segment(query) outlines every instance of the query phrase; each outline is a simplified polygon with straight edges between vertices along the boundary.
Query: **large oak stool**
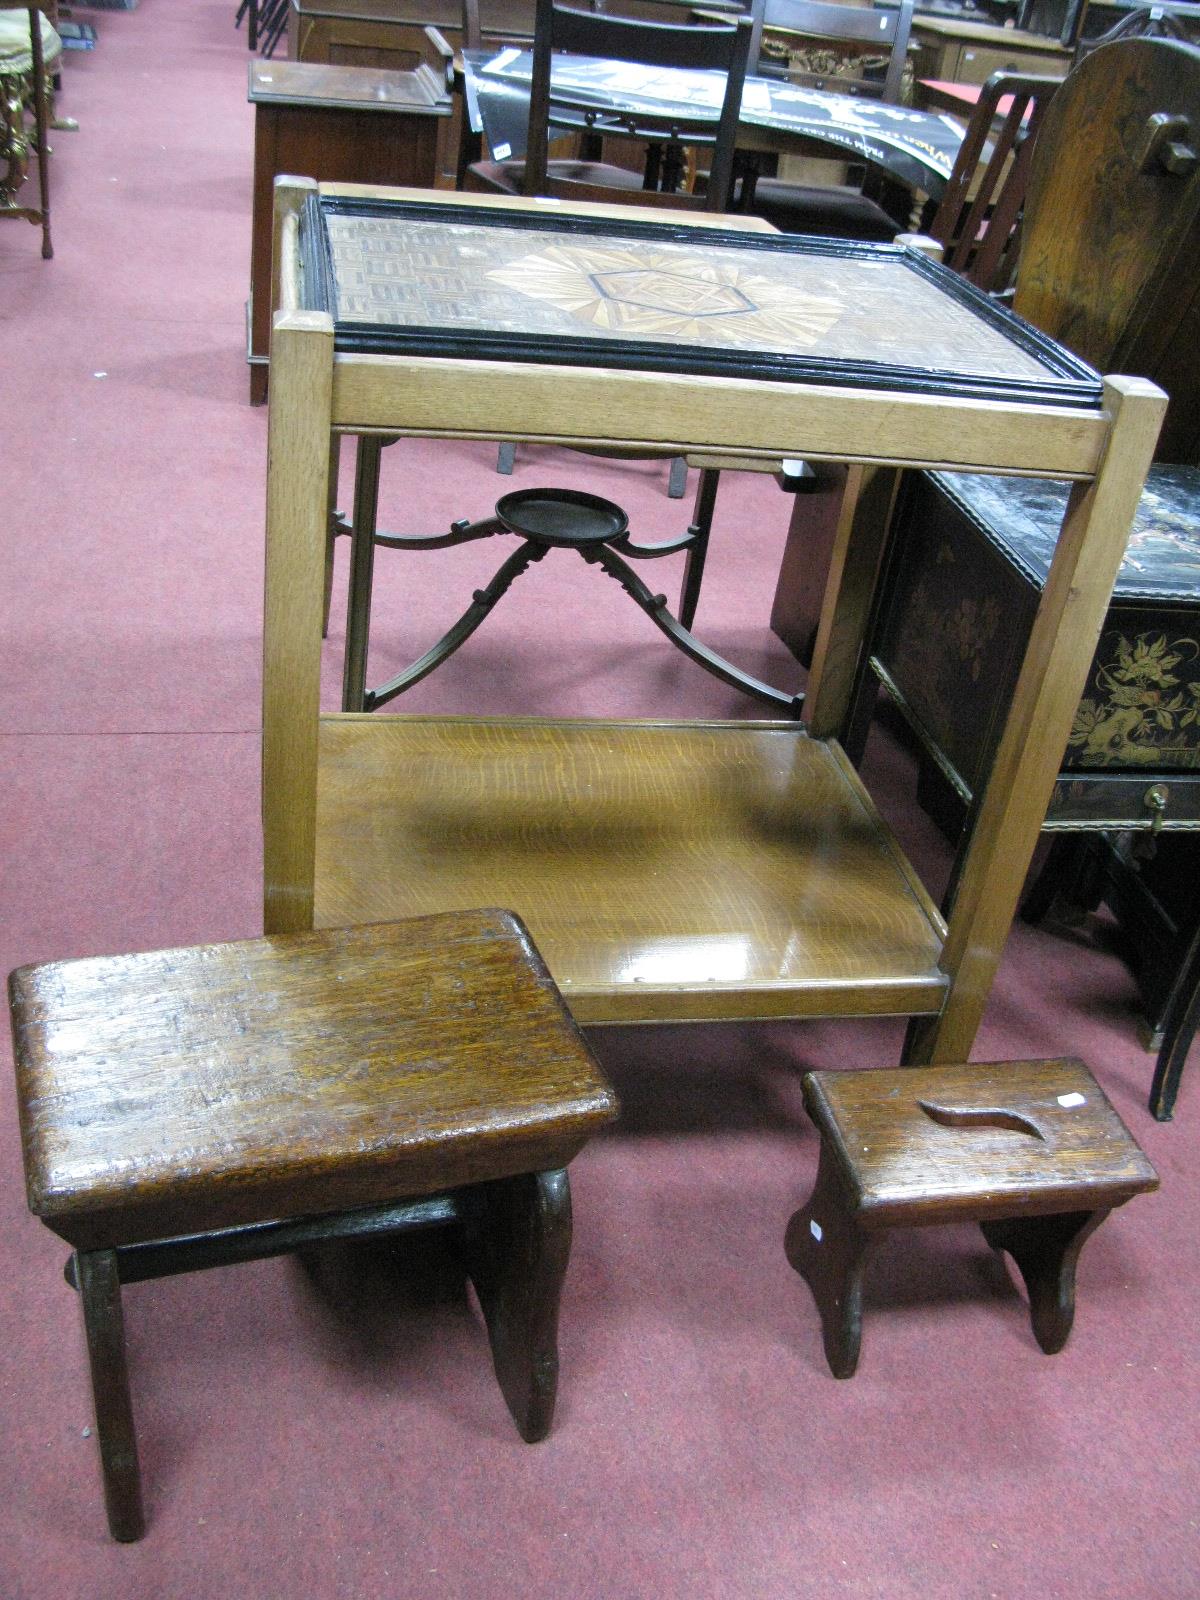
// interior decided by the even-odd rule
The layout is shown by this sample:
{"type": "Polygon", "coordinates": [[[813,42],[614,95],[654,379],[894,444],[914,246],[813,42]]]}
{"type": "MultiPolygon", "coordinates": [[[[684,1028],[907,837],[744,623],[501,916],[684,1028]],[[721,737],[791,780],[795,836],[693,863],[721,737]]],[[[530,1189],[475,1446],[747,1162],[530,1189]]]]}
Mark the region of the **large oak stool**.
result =
{"type": "Polygon", "coordinates": [[[1113,1208],[1159,1184],[1156,1173],[1081,1060],[1063,1059],[807,1074],[802,1083],[807,1108],[822,1137],[815,1192],[788,1224],[786,1256],[811,1287],[821,1316],[826,1357],[835,1376],[848,1379],[856,1370],[861,1338],[862,1278],[867,1255],[877,1236],[889,1228],[977,1220],[990,1246],[1011,1253],[1027,1285],[1034,1335],[1048,1355],[1063,1349],[1073,1323],[1075,1266],[1083,1244],[1113,1208]]]}
{"type": "Polygon", "coordinates": [[[9,979],[29,1208],[74,1247],[67,1278],[81,1291],[109,1524],[116,1539],[136,1540],[145,1527],[122,1327],[121,1283],[282,1253],[329,1238],[387,1234],[438,1225],[454,1230],[483,1310],[500,1387],[524,1439],[537,1441],[549,1431],[556,1393],[558,1306],[572,1232],[567,1164],[593,1132],[615,1116],[615,1100],[520,921],[504,911],[471,911],[396,923],[22,968],[9,979]]]}

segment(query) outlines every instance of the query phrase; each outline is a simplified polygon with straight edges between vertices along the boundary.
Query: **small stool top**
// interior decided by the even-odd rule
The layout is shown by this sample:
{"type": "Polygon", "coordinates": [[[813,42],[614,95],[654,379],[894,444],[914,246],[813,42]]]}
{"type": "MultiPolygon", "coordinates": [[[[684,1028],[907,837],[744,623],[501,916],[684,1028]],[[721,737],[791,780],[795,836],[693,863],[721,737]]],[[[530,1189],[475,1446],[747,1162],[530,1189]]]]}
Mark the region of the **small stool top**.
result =
{"type": "Polygon", "coordinates": [[[68,1242],[89,1249],[286,1217],[317,1215],[567,1164],[591,1133],[615,1116],[615,1099],[522,924],[507,911],[476,911],[352,928],[22,968],[9,981],[29,1207],[68,1242]]]}
{"type": "Polygon", "coordinates": [[[862,1226],[946,1222],[957,1215],[973,1218],[1111,1207],[1158,1185],[1157,1175],[1085,1065],[1075,1058],[979,1063],[850,1072],[811,1072],[804,1079],[805,1101],[850,1186],[862,1226]]]}

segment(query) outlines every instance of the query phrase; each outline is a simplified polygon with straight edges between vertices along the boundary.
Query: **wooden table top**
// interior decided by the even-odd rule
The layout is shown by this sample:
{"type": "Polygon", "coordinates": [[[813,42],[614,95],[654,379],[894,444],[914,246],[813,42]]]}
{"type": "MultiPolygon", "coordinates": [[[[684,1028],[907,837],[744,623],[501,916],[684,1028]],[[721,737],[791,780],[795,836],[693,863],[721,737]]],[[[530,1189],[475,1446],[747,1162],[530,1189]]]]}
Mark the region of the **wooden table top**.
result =
{"type": "Polygon", "coordinates": [[[412,72],[283,60],[250,61],[248,68],[248,98],[251,103],[265,105],[280,104],[321,107],[331,107],[450,116],[453,101],[443,79],[424,63],[412,72]]]}
{"type": "MultiPolygon", "coordinates": [[[[878,167],[900,182],[939,198],[961,144],[961,130],[938,115],[853,94],[844,94],[750,74],[745,81],[739,115],[739,143],[760,143],[753,130],[760,130],[770,148],[816,143],[878,167]]],[[[609,122],[615,132],[630,120],[643,129],[668,128],[672,122],[711,114],[715,126],[724,93],[724,76],[718,72],[653,67],[562,54],[554,58],[555,126],[572,126],[569,107],[580,107],[580,125],[609,122]]],[[[530,52],[511,47],[464,53],[464,97],[474,130],[483,132],[496,160],[524,155],[532,65],[530,52]]]]}

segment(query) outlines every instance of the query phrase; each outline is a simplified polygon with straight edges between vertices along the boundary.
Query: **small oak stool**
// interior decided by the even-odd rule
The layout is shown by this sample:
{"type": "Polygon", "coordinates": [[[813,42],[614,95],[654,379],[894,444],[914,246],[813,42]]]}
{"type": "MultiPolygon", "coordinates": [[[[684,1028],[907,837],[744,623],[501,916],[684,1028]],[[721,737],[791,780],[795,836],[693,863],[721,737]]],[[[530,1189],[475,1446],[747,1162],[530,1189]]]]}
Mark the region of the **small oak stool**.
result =
{"type": "Polygon", "coordinates": [[[803,1081],[805,1104],[822,1137],[818,1175],[812,1198],[789,1221],[785,1247],[790,1264],[808,1281],[821,1315],[825,1352],[834,1376],[848,1378],[856,1371],[861,1338],[862,1277],[869,1247],[886,1228],[978,1220],[989,1245],[1012,1254],[1028,1287],[1033,1332],[1046,1354],[1062,1350],[1073,1323],[1075,1265],[1083,1244],[1114,1207],[1158,1185],[1157,1175],[1082,1061],[1063,1059],[807,1074],[803,1081]]]}
{"type": "Polygon", "coordinates": [[[572,1233],[567,1164],[594,1131],[615,1116],[615,1100],[521,923],[506,911],[471,911],[404,922],[22,968],[9,979],[29,1208],[74,1247],[67,1278],[81,1291],[109,1524],[116,1539],[136,1540],[145,1526],[123,1340],[121,1283],[287,1252],[314,1241],[440,1225],[454,1228],[484,1311],[497,1377],[523,1439],[535,1442],[549,1431],[556,1393],[558,1306],[572,1233]]]}

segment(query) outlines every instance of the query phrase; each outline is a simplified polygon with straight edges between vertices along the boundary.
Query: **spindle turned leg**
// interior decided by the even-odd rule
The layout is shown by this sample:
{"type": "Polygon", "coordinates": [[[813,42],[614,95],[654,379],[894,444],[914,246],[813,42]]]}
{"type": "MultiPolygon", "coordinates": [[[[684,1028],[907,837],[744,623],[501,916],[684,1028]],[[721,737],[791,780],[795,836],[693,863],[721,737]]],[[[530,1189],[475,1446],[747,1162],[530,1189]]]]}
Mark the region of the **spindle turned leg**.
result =
{"type": "Polygon", "coordinates": [[[116,1540],[130,1542],[140,1538],[144,1530],[139,1464],[126,1361],[120,1281],[116,1250],[78,1251],[74,1257],[75,1279],[79,1291],[87,1342],[109,1530],[116,1540]]]}
{"type": "Polygon", "coordinates": [[[816,1184],[810,1200],[791,1217],[784,1240],[788,1262],[804,1278],[814,1296],[821,1319],[826,1358],[835,1378],[849,1378],[855,1374],[861,1343],[863,1274],[872,1239],[848,1210],[843,1188],[827,1146],[822,1147],[816,1184]]]}
{"type": "Polygon", "coordinates": [[[1067,1342],[1074,1319],[1076,1263],[1084,1243],[1107,1216],[1110,1208],[1096,1210],[986,1221],[979,1224],[990,1247],[1010,1253],[1024,1278],[1029,1297],[1032,1327],[1039,1346],[1047,1355],[1059,1352],[1067,1342]]]}
{"type": "Polygon", "coordinates": [[[484,1312],[497,1380],[522,1438],[531,1444],[545,1438],[552,1424],[558,1377],[557,1331],[561,1291],[570,1252],[572,1226],[569,1179],[566,1170],[561,1169],[481,1183],[463,1192],[465,1263],[484,1312]]]}

